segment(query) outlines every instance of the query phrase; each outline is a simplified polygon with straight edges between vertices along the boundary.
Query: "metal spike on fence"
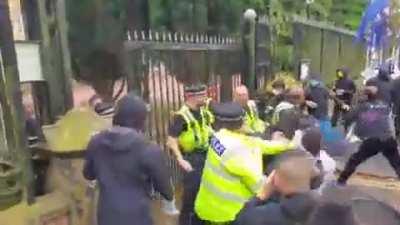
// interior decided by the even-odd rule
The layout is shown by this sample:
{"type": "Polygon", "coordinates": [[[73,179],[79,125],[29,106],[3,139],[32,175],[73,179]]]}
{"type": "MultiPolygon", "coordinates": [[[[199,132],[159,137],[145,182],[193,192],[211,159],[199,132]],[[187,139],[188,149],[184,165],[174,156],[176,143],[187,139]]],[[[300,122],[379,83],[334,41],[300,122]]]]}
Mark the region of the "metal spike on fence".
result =
{"type": "Polygon", "coordinates": [[[188,43],[189,41],[189,34],[185,34],[185,42],[188,43]]]}
{"type": "Polygon", "coordinates": [[[190,42],[193,43],[195,42],[195,38],[194,34],[191,34],[190,38],[190,42]]]}
{"type": "Polygon", "coordinates": [[[160,40],[159,34],[160,33],[156,31],[155,34],[155,40],[158,41],[160,40]]]}
{"type": "Polygon", "coordinates": [[[167,39],[167,36],[165,31],[163,32],[162,33],[162,40],[164,43],[167,39]]]}
{"type": "Polygon", "coordinates": [[[168,41],[171,42],[172,42],[172,36],[171,32],[168,32],[168,41]]]}
{"type": "Polygon", "coordinates": [[[127,40],[131,41],[132,40],[131,35],[129,29],[127,32],[127,40]]]}
{"type": "Polygon", "coordinates": [[[173,40],[174,42],[178,42],[178,35],[175,31],[173,35],[173,40]]]}
{"type": "Polygon", "coordinates": [[[204,43],[204,35],[202,34],[201,33],[199,39],[200,43],[204,43]]]}
{"type": "Polygon", "coordinates": [[[137,41],[139,39],[137,30],[134,30],[134,40],[137,41]]]}
{"type": "Polygon", "coordinates": [[[149,41],[153,41],[152,29],[151,31],[151,28],[148,32],[148,37],[149,41]]]}
{"type": "Polygon", "coordinates": [[[141,33],[141,37],[144,42],[146,40],[146,36],[144,31],[142,29],[141,33]]]}

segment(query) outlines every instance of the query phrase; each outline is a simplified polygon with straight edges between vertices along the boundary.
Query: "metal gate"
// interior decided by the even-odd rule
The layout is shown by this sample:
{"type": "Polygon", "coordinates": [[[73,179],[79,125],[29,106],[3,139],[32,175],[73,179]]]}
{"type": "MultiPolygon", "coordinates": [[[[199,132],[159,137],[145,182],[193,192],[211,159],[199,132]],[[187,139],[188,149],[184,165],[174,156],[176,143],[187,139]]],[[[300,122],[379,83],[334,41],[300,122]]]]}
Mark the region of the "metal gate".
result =
{"type": "MultiPolygon", "coordinates": [[[[143,96],[151,107],[151,113],[148,123],[148,136],[166,150],[166,138],[168,134],[168,129],[171,124],[174,112],[178,110],[184,102],[183,89],[185,84],[203,83],[208,85],[208,95],[217,101],[231,99],[234,87],[241,84],[240,78],[242,69],[241,56],[242,47],[238,38],[233,37],[211,36],[198,34],[168,33],[160,33],[159,32],[135,32],[128,34],[128,40],[125,44],[125,63],[128,74],[129,89],[143,96]]],[[[179,171],[173,157],[169,157],[169,164],[173,170],[174,183],[179,180],[179,171]]]]}

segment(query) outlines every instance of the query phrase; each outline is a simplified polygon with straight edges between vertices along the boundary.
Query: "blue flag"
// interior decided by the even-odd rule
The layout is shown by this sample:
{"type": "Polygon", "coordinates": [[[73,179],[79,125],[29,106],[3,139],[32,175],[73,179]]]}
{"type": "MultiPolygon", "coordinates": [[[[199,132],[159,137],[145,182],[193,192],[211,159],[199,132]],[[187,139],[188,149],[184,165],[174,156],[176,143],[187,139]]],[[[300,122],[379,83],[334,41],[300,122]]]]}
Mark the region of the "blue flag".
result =
{"type": "MultiPolygon", "coordinates": [[[[377,18],[385,8],[389,6],[390,0],[371,0],[371,1],[366,10],[364,13],[360,26],[357,33],[357,40],[359,41],[363,41],[366,33],[367,33],[370,24],[375,22],[377,18]]],[[[378,35],[380,40],[381,40],[381,36],[380,32],[384,30],[383,28],[376,27],[371,31],[373,32],[377,32],[378,30],[379,34],[376,35],[378,35]]],[[[379,22],[375,25],[378,26],[381,24],[383,25],[386,23],[379,23],[379,22]]]]}

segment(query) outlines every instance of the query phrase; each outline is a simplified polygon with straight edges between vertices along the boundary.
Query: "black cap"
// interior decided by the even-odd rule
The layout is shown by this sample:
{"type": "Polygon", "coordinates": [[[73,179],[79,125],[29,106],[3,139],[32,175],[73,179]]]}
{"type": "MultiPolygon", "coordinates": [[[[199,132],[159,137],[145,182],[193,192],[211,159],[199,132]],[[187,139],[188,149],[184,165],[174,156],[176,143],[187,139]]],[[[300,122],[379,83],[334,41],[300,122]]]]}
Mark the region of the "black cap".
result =
{"type": "Polygon", "coordinates": [[[212,106],[213,112],[217,120],[222,121],[227,121],[225,122],[233,121],[231,122],[239,121],[243,120],[244,114],[244,110],[241,105],[235,102],[226,102],[228,103],[223,103],[215,104],[212,106]]]}
{"type": "Polygon", "coordinates": [[[195,95],[200,94],[206,94],[207,90],[207,86],[203,84],[193,84],[189,85],[186,85],[184,89],[185,93],[187,94],[191,94],[195,95]]]}

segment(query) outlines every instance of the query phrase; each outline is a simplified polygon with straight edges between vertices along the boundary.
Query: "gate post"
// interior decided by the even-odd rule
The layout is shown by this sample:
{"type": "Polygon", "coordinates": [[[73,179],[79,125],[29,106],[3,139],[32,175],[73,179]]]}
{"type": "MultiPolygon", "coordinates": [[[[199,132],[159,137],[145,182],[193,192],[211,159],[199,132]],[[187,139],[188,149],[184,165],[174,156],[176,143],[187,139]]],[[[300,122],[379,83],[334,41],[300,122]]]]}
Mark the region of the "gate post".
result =
{"type": "MultiPolygon", "coordinates": [[[[0,134],[4,132],[4,136],[7,141],[5,145],[10,155],[4,156],[0,154],[0,158],[11,158],[11,161],[15,160],[11,165],[16,169],[23,171],[22,184],[26,187],[22,187],[26,190],[28,204],[33,203],[33,176],[30,161],[30,155],[27,149],[27,145],[25,133],[25,126],[23,113],[22,98],[19,81],[19,76],[14,41],[9,11],[9,0],[1,0],[0,3],[0,84],[0,104],[1,116],[0,120],[3,125],[3,130],[0,130],[0,134]]],[[[14,190],[16,186],[12,185],[8,190],[0,190],[6,193],[7,195],[1,196],[2,200],[7,200],[8,194],[11,194],[9,190],[14,190]]],[[[4,175],[7,175],[7,169],[6,172],[0,172],[0,178],[4,178],[4,175]]]]}
{"type": "Polygon", "coordinates": [[[245,85],[250,89],[250,93],[254,93],[256,89],[256,19],[257,15],[254,9],[247,9],[244,15],[244,20],[245,20],[243,32],[243,41],[245,68],[244,79],[245,85]]]}

